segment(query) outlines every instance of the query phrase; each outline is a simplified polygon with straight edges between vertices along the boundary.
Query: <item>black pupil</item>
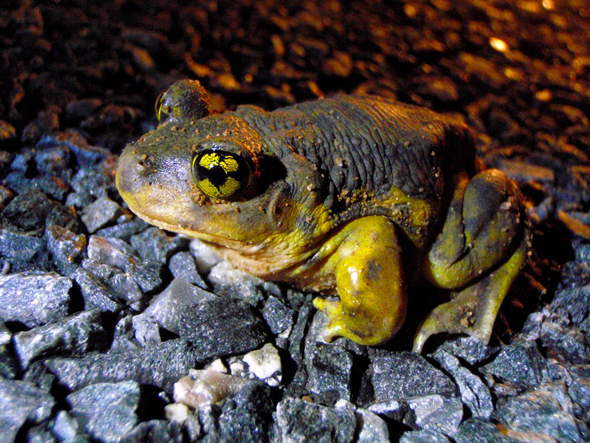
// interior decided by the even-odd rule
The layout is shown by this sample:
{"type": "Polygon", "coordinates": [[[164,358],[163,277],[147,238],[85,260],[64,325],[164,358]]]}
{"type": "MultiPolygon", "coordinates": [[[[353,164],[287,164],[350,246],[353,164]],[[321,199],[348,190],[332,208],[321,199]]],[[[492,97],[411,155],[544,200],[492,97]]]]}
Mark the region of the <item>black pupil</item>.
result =
{"type": "Polygon", "coordinates": [[[221,166],[217,165],[213,165],[209,168],[204,167],[199,164],[197,168],[198,177],[207,178],[214,186],[218,187],[222,186],[225,182],[228,176],[228,175],[221,166]]]}

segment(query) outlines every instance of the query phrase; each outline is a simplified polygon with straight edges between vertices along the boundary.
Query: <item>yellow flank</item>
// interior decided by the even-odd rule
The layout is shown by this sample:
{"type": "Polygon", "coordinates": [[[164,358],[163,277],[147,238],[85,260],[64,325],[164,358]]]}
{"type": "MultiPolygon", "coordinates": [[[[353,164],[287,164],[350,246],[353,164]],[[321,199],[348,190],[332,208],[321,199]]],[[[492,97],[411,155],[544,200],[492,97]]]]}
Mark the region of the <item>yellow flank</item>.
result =
{"type": "MultiPolygon", "coordinates": [[[[418,229],[426,225],[430,219],[431,215],[431,205],[427,202],[423,200],[411,198],[398,188],[392,187],[389,197],[379,205],[395,209],[392,218],[395,222],[400,222],[401,226],[409,226],[418,229]],[[409,206],[409,210],[405,211],[400,211],[397,217],[395,207],[409,206]]],[[[411,231],[406,231],[407,234],[413,242],[420,244],[424,239],[417,235],[411,231]]]]}

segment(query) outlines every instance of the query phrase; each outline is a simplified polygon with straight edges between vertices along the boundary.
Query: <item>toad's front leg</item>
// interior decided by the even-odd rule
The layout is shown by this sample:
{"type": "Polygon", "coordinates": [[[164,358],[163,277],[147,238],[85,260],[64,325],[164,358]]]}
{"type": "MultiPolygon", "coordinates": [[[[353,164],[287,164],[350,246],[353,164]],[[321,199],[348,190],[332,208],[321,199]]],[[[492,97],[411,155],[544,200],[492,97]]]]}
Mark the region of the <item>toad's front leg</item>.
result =
{"type": "Polygon", "coordinates": [[[322,267],[322,273],[334,273],[339,301],[331,301],[321,298],[314,299],[314,306],[327,314],[329,321],[322,332],[322,338],[330,342],[334,337],[342,336],[364,345],[377,345],[385,343],[395,335],[405,319],[406,303],[402,273],[401,252],[395,228],[384,216],[368,216],[350,222],[337,233],[322,250],[330,252],[322,267]]]}

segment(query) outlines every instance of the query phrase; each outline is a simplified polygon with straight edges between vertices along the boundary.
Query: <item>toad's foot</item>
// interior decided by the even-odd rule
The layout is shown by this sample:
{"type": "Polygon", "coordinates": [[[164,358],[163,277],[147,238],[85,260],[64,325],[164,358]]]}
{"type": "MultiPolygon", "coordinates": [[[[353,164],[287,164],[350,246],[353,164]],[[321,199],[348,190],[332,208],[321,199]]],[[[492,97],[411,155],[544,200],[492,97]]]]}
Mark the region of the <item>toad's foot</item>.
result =
{"type": "Polygon", "coordinates": [[[519,247],[507,261],[494,271],[475,283],[456,293],[452,300],[437,307],[431,312],[421,326],[414,340],[413,351],[419,353],[427,339],[431,336],[440,333],[465,333],[487,344],[490,338],[496,317],[503,300],[511,285],[527,258],[528,244],[528,238],[524,238],[519,247]]]}

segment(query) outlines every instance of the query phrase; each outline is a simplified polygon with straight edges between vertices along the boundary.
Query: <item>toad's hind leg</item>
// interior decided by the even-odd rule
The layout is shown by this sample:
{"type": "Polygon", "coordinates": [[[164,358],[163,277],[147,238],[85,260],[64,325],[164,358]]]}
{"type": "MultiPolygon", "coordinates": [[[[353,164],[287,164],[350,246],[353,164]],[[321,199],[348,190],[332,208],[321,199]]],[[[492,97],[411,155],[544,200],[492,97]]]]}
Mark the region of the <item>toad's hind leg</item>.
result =
{"type": "Polygon", "coordinates": [[[459,178],[443,229],[432,246],[429,254],[426,272],[432,282],[440,287],[455,290],[452,300],[435,308],[424,321],[414,341],[414,350],[419,352],[428,338],[436,333],[466,333],[487,344],[499,309],[513,281],[526,261],[530,241],[523,215],[522,197],[515,183],[499,170],[490,169],[477,174],[471,181],[465,176],[459,178]]]}
{"type": "Polygon", "coordinates": [[[341,300],[331,301],[321,298],[314,299],[314,305],[327,314],[329,321],[322,332],[322,338],[330,342],[334,337],[343,336],[363,345],[377,345],[387,342],[397,331],[404,321],[406,309],[406,296],[403,283],[402,272],[401,252],[395,228],[389,220],[381,216],[367,216],[350,222],[326,243],[317,255],[327,257],[321,272],[332,274],[335,278],[337,292],[341,300]]]}

